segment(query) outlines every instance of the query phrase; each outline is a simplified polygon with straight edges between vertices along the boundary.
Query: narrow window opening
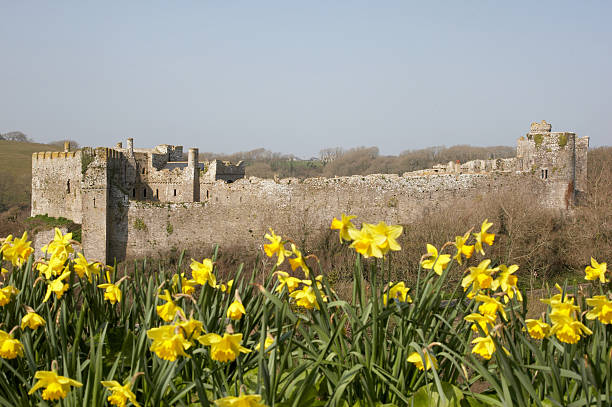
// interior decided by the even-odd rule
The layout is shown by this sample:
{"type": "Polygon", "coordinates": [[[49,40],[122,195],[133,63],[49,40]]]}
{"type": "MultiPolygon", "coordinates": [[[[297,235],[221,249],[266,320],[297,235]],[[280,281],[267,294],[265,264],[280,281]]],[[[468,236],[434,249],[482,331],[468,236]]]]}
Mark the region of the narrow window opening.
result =
{"type": "Polygon", "coordinates": [[[96,208],[96,200],[97,199],[93,198],[93,207],[96,208]]]}
{"type": "Polygon", "coordinates": [[[70,180],[68,180],[67,183],[67,194],[70,194],[71,190],[70,189],[70,180]]]}
{"type": "Polygon", "coordinates": [[[157,188],[156,191],[155,197],[158,199],[159,197],[159,191],[157,188]]]}
{"type": "Polygon", "coordinates": [[[147,192],[146,188],[144,189],[143,190],[143,197],[146,198],[147,196],[147,192]]]}
{"type": "Polygon", "coordinates": [[[548,169],[545,169],[545,179],[549,178],[548,177],[548,169]]]}
{"type": "Polygon", "coordinates": [[[209,196],[209,192],[207,189],[206,193],[206,197],[208,200],[209,196]]]}
{"type": "Polygon", "coordinates": [[[177,196],[177,192],[175,188],[173,192],[173,193],[175,197],[177,196]]]}
{"type": "Polygon", "coordinates": [[[132,191],[132,197],[135,198],[136,196],[136,191],[135,187],[132,191]]]}
{"type": "Polygon", "coordinates": [[[146,171],[145,172],[145,168],[142,169],[142,174],[144,175],[146,171]]]}

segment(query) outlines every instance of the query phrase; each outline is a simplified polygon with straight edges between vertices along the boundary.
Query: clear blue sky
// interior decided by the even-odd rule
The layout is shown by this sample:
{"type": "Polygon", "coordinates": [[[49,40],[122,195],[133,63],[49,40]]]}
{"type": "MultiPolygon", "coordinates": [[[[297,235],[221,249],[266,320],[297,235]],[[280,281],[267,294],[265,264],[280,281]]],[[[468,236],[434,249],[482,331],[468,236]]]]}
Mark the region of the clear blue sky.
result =
{"type": "Polygon", "coordinates": [[[100,2],[86,1],[0,1],[0,133],[19,129],[39,142],[71,138],[85,145],[110,145],[131,136],[140,147],[164,143],[197,146],[200,150],[226,153],[261,148],[308,157],[327,147],[378,146],[385,155],[433,145],[513,145],[533,121],[547,119],[555,129],[591,136],[591,146],[612,145],[612,1],[441,2],[375,1],[158,1],[100,2]]]}

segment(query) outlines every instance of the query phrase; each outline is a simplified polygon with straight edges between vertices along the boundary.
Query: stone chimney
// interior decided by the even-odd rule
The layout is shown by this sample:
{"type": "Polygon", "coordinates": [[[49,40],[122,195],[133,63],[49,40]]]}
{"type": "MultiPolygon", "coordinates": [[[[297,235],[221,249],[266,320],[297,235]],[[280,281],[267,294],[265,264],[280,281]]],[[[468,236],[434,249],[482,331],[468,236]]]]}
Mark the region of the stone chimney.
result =
{"type": "Polygon", "coordinates": [[[190,148],[188,154],[188,167],[198,167],[198,158],[199,152],[198,148],[190,148]]]}
{"type": "Polygon", "coordinates": [[[70,152],[70,141],[64,141],[64,152],[70,152]]]}
{"type": "Polygon", "coordinates": [[[129,155],[133,155],[133,138],[128,138],[127,141],[127,152],[129,155]]]}

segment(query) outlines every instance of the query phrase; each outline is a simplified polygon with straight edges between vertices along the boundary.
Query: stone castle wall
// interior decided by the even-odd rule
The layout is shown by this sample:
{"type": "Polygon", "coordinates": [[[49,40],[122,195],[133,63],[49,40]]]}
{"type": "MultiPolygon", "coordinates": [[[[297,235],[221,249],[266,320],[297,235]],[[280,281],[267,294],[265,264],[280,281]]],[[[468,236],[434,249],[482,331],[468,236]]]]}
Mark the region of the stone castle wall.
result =
{"type": "Polygon", "coordinates": [[[133,140],[129,138],[126,149],[119,142],[115,148],[85,148],[76,152],[50,153],[34,153],[32,164],[32,215],[45,214],[56,217],[62,216],[82,224],[84,250],[87,257],[109,261],[160,254],[185,249],[192,255],[208,253],[216,243],[225,249],[251,250],[262,244],[262,238],[269,227],[296,240],[303,246],[311,245],[328,232],[332,217],[345,213],[357,215],[360,221],[405,224],[440,209],[451,209],[458,200],[485,199],[485,195],[528,190],[535,205],[558,209],[568,209],[586,193],[588,137],[579,138],[568,132],[550,132],[550,124],[544,122],[532,124],[530,132],[518,140],[516,157],[508,159],[476,160],[465,163],[451,162],[400,176],[392,174],[328,178],[270,180],[244,177],[244,165],[218,161],[198,162],[198,149],[190,149],[186,160],[181,146],[161,145],[149,150],[133,148],[133,140]]]}

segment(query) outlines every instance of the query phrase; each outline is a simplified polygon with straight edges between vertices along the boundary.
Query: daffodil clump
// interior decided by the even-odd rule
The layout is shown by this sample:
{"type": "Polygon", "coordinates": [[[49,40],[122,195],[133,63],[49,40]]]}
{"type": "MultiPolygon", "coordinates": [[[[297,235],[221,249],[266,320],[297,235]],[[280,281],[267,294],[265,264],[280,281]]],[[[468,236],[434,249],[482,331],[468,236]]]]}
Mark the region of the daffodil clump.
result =
{"type": "Polygon", "coordinates": [[[200,405],[246,407],[298,405],[386,406],[426,405],[608,405],[612,389],[609,339],[612,334],[612,288],[606,263],[592,258],[584,270],[586,283],[576,289],[558,286],[542,300],[547,309],[539,316],[528,318],[528,298],[519,288],[519,265],[503,263],[485,252],[496,240],[493,223],[487,221],[439,246],[423,242],[423,254],[414,273],[390,261],[404,244],[403,227],[382,222],[355,224],[356,216],[343,214],[329,225],[356,263],[352,273],[341,276],[339,286],[330,283],[335,277],[319,263],[315,254],[304,251],[292,240],[270,230],[263,237],[263,255],[272,258],[271,270],[261,269],[269,260],[258,262],[250,276],[240,266],[234,274],[219,264],[217,254],[185,263],[183,256],[167,265],[161,261],[155,270],[150,262],[136,262],[133,272],[123,265],[109,265],[88,257],[70,234],[55,230],[54,239],[35,254],[26,235],[0,239],[0,364],[0,400],[3,405],[108,405],[117,406],[200,405]],[[481,392],[472,391],[477,382],[489,386],[481,392]]]}

